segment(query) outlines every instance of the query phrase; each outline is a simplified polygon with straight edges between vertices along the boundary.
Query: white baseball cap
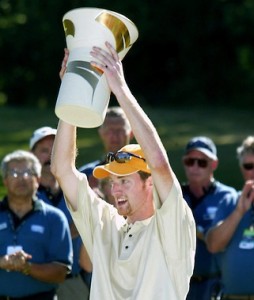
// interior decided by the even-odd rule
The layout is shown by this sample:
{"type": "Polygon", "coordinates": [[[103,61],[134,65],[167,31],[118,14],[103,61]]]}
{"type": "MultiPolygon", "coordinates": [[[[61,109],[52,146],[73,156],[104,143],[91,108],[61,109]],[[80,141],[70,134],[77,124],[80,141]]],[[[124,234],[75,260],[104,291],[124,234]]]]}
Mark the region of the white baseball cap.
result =
{"type": "Polygon", "coordinates": [[[45,126],[46,127],[42,127],[34,131],[34,132],[31,138],[30,139],[29,146],[31,151],[34,148],[35,144],[44,138],[51,135],[55,136],[57,132],[57,130],[53,128],[45,126]]]}

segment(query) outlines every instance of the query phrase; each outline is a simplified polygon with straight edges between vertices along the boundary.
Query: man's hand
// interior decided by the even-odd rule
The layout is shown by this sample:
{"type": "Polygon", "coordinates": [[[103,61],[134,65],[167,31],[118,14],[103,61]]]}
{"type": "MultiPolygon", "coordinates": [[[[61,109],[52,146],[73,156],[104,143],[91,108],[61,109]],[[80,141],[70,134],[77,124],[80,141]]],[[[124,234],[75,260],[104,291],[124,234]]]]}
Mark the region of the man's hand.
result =
{"type": "Polygon", "coordinates": [[[26,268],[28,260],[32,258],[32,256],[26,253],[22,250],[15,253],[8,255],[3,256],[0,260],[0,268],[9,271],[15,271],[24,272],[22,271],[26,268]]]}
{"type": "Polygon", "coordinates": [[[238,202],[236,210],[243,216],[244,215],[246,211],[248,211],[250,207],[254,201],[254,180],[249,180],[248,182],[247,180],[243,188],[241,196],[238,202]]]}
{"type": "Polygon", "coordinates": [[[91,61],[91,65],[102,70],[104,73],[107,79],[108,84],[111,90],[116,96],[122,93],[123,89],[124,88],[122,87],[127,88],[126,82],[125,81],[123,69],[122,64],[119,58],[118,54],[114,48],[110,43],[106,42],[106,46],[108,50],[109,51],[106,51],[99,47],[94,46],[92,50],[90,53],[95,59],[96,57],[96,61],[91,61]]]}

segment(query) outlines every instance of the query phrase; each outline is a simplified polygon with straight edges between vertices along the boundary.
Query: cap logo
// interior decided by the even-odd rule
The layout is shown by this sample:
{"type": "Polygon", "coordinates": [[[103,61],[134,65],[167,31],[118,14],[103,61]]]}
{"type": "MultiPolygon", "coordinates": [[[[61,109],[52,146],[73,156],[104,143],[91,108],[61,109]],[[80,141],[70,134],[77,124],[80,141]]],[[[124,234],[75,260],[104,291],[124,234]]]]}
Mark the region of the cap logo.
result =
{"type": "Polygon", "coordinates": [[[205,143],[201,141],[196,141],[194,142],[189,145],[188,145],[187,149],[193,148],[193,147],[197,148],[195,147],[199,148],[203,148],[207,149],[213,153],[214,152],[213,149],[212,150],[210,146],[205,143]]]}

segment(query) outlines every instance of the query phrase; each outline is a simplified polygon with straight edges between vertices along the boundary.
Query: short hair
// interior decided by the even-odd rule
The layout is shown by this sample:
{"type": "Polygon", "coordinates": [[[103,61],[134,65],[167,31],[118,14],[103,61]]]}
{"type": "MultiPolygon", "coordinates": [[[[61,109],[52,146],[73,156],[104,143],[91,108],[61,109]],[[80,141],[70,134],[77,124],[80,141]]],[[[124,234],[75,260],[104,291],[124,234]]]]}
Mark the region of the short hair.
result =
{"type": "MultiPolygon", "coordinates": [[[[106,114],[105,119],[110,118],[121,118],[123,120],[125,128],[127,131],[131,131],[131,126],[127,117],[125,113],[121,107],[119,106],[111,106],[113,107],[108,107],[106,114]]],[[[105,122],[104,122],[101,127],[103,128],[105,124],[105,122]]]]}
{"type": "Polygon", "coordinates": [[[137,173],[139,174],[141,179],[144,181],[146,181],[146,179],[148,179],[151,175],[152,174],[142,171],[138,171],[137,173]]]}
{"type": "Polygon", "coordinates": [[[31,169],[35,175],[35,176],[40,177],[41,175],[41,165],[37,157],[32,153],[27,151],[21,150],[17,150],[13,152],[6,155],[3,159],[1,163],[1,172],[4,179],[7,176],[8,166],[10,162],[15,161],[19,162],[23,161],[31,163],[31,169]]]}
{"type": "Polygon", "coordinates": [[[237,157],[240,163],[241,163],[243,158],[245,154],[253,154],[254,156],[254,136],[248,136],[248,137],[244,139],[241,145],[242,146],[237,147],[236,153],[237,151],[237,157]]]}

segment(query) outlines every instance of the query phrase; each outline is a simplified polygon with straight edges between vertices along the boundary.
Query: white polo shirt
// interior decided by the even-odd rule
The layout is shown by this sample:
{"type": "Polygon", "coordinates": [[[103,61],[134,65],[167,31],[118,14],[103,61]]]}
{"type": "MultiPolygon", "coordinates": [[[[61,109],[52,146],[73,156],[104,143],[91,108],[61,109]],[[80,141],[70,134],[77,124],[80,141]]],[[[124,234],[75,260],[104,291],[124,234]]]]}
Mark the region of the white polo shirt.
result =
{"type": "MultiPolygon", "coordinates": [[[[85,177],[80,180],[78,195],[78,210],[73,212],[69,206],[71,214],[93,263],[93,272],[90,299],[95,300],[185,300],[189,287],[189,281],[193,271],[196,240],[195,225],[192,213],[182,196],[181,188],[176,178],[167,199],[151,218],[136,222],[129,227],[123,216],[119,216],[115,208],[99,198],[90,188],[85,177]]],[[[155,202],[159,201],[157,193],[154,189],[155,202]]]]}

